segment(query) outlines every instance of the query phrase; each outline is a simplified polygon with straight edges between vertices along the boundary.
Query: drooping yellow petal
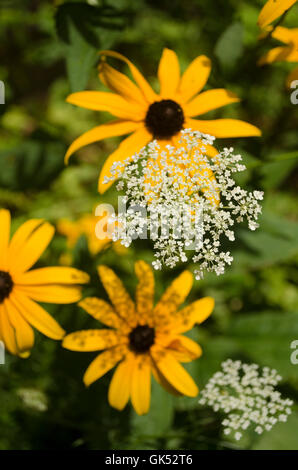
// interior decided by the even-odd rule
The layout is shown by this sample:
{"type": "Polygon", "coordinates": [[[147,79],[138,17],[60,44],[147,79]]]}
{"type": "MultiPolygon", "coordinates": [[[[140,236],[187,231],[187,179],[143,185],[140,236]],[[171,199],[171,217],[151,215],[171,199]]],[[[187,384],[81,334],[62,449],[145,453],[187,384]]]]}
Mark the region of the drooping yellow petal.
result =
{"type": "Polygon", "coordinates": [[[46,336],[52,339],[59,340],[63,338],[65,334],[65,332],[53,317],[46,312],[40,305],[33,301],[24,294],[16,290],[15,289],[12,297],[11,295],[13,301],[17,308],[24,318],[26,320],[35,328],[46,336]]]}
{"type": "Polygon", "coordinates": [[[128,293],[119,277],[107,266],[102,265],[98,267],[98,272],[102,283],[104,287],[107,292],[110,299],[120,317],[125,321],[132,327],[136,325],[137,321],[135,307],[134,303],[128,293]]]}
{"type": "Polygon", "coordinates": [[[89,275],[77,269],[68,267],[47,267],[33,270],[23,273],[21,273],[15,276],[14,281],[16,284],[29,285],[37,285],[60,284],[83,284],[88,283],[90,278],[89,275]]]}
{"type": "Polygon", "coordinates": [[[163,325],[167,325],[171,320],[171,316],[184,301],[189,293],[192,287],[193,283],[193,277],[192,273],[186,270],[178,276],[166,290],[157,304],[153,312],[155,324],[159,326],[163,325]]]}
{"type": "Polygon", "coordinates": [[[16,273],[15,274],[24,272],[31,268],[38,260],[46,249],[53,237],[55,231],[53,226],[48,223],[44,223],[39,226],[25,242],[21,250],[19,250],[18,258],[14,260],[14,264],[11,268],[12,273],[16,273]]]}
{"type": "Polygon", "coordinates": [[[9,245],[9,256],[8,254],[9,262],[9,268],[13,267],[14,265],[18,263],[20,253],[24,250],[25,245],[32,234],[37,228],[39,226],[45,222],[41,219],[32,219],[27,221],[18,228],[14,234],[9,245]]]}
{"type": "Polygon", "coordinates": [[[12,327],[15,331],[15,337],[17,348],[19,353],[25,353],[29,351],[33,348],[34,342],[34,332],[32,328],[17,309],[13,302],[9,299],[5,299],[4,304],[4,309],[12,327]]]}
{"type": "Polygon", "coordinates": [[[93,329],[91,330],[84,330],[75,332],[67,335],[63,338],[62,346],[67,349],[74,351],[97,351],[110,348],[118,344],[120,339],[119,336],[115,331],[107,329],[93,329]]]}
{"type": "Polygon", "coordinates": [[[188,396],[193,397],[197,396],[199,390],[192,378],[174,357],[173,355],[162,349],[154,345],[151,349],[151,353],[156,366],[169,383],[177,390],[184,395],[188,396]]]}
{"type": "Polygon", "coordinates": [[[294,69],[293,69],[288,76],[286,82],[286,84],[289,89],[292,88],[292,82],[297,81],[298,81],[298,67],[294,69]]]}
{"type": "Polygon", "coordinates": [[[139,121],[143,120],[145,116],[146,108],[136,104],[127,101],[122,97],[114,93],[93,91],[85,91],[74,93],[68,96],[66,101],[77,106],[98,111],[106,111],[121,119],[135,121],[139,121]]]}
{"type": "Polygon", "coordinates": [[[113,57],[123,61],[127,64],[134,79],[144,96],[146,100],[150,103],[157,100],[158,98],[156,94],[152,89],[148,82],[134,65],[134,64],[121,54],[113,51],[104,50],[100,52],[104,56],[113,57]]]}
{"type": "Polygon", "coordinates": [[[192,100],[188,103],[184,105],[185,115],[190,117],[200,115],[235,102],[239,102],[241,100],[234,93],[224,89],[213,89],[204,92],[198,95],[192,100]]]}
{"type": "Polygon", "coordinates": [[[8,268],[8,251],[10,232],[10,222],[11,224],[10,212],[7,210],[1,209],[0,212],[0,270],[6,271],[8,268]]]}
{"type": "Polygon", "coordinates": [[[21,292],[32,299],[39,302],[53,303],[66,304],[77,302],[81,299],[82,295],[81,288],[72,286],[65,286],[57,284],[52,284],[48,285],[18,285],[16,286],[19,292],[21,292]]]}
{"type": "Polygon", "coordinates": [[[85,372],[83,380],[86,386],[88,386],[100,378],[117,364],[124,356],[128,351],[126,346],[119,345],[105,351],[95,358],[91,363],[85,372]]]}
{"type": "Polygon", "coordinates": [[[298,43],[298,28],[286,28],[281,26],[277,26],[272,33],[272,37],[286,44],[292,44],[293,46],[298,43]]]}
{"type": "Polygon", "coordinates": [[[258,24],[260,28],[264,28],[275,20],[280,16],[293,5],[295,4],[297,0],[268,0],[263,7],[259,15],[258,24]]]}
{"type": "Polygon", "coordinates": [[[105,61],[101,61],[99,65],[99,77],[103,84],[126,100],[143,107],[145,107],[146,103],[143,95],[139,88],[125,75],[109,65],[105,61]]]}
{"type": "Polygon", "coordinates": [[[151,372],[150,357],[147,355],[140,355],[135,358],[134,365],[132,374],[131,385],[131,401],[134,408],[137,414],[141,415],[146,414],[149,410],[150,406],[151,384],[151,372]]]}
{"type": "Polygon", "coordinates": [[[196,359],[202,355],[202,350],[198,343],[189,338],[185,336],[180,335],[173,339],[166,345],[166,349],[180,362],[189,362],[196,359]]]}
{"type": "Polygon", "coordinates": [[[203,55],[201,55],[194,59],[188,67],[182,76],[180,85],[179,92],[184,102],[188,101],[196,94],[200,92],[206,83],[209,77],[211,70],[211,62],[209,58],[203,55]]]}
{"type": "Polygon", "coordinates": [[[211,135],[217,138],[239,137],[256,136],[260,136],[261,132],[258,128],[251,124],[244,121],[239,120],[235,119],[227,119],[205,120],[188,119],[187,122],[186,127],[211,135]]]}
{"type": "Polygon", "coordinates": [[[183,394],[176,389],[169,383],[156,366],[153,360],[151,366],[152,373],[157,383],[163,387],[166,391],[172,395],[177,396],[183,396],[183,394]]]}
{"type": "Polygon", "coordinates": [[[131,135],[121,142],[117,150],[110,155],[105,162],[101,171],[99,179],[98,188],[99,192],[102,194],[113,184],[112,182],[104,183],[105,177],[110,177],[112,176],[110,172],[112,165],[116,162],[122,162],[128,158],[132,157],[136,153],[140,151],[152,138],[151,134],[148,132],[144,126],[142,126],[131,135]]]}
{"type": "Polygon", "coordinates": [[[176,96],[180,82],[180,68],[178,58],[175,52],[169,49],[165,48],[163,51],[160,61],[158,69],[158,77],[160,84],[160,96],[164,99],[172,99],[176,96]]]}
{"type": "Polygon", "coordinates": [[[143,125],[137,122],[129,121],[119,121],[113,121],[96,127],[86,132],[79,137],[71,144],[66,153],[65,158],[66,165],[71,155],[79,149],[89,144],[97,142],[106,138],[128,134],[132,133],[137,129],[143,125]]]}
{"type": "Polygon", "coordinates": [[[296,47],[290,46],[286,46],[282,47],[277,47],[270,50],[261,57],[258,62],[258,65],[262,65],[271,63],[276,62],[284,61],[289,62],[298,62],[298,49],[296,45],[296,47]]]}
{"type": "Polygon", "coordinates": [[[128,401],[130,396],[131,384],[132,373],[134,368],[135,357],[133,353],[129,352],[126,357],[117,367],[114,373],[111,381],[109,386],[108,397],[109,404],[113,407],[119,410],[123,410],[126,405],[128,401]]]}
{"type": "Polygon", "coordinates": [[[19,350],[16,341],[15,331],[10,322],[3,304],[0,304],[0,328],[1,336],[3,340],[5,347],[10,353],[14,355],[18,355],[19,354],[19,350]]]}
{"type": "Polygon", "coordinates": [[[205,321],[211,314],[214,308],[214,299],[210,297],[205,297],[192,303],[181,310],[176,312],[169,323],[168,328],[169,332],[173,334],[182,333],[192,329],[195,324],[199,324],[205,321]]]}
{"type": "Polygon", "coordinates": [[[140,260],[135,263],[135,271],[139,282],[136,289],[136,306],[138,314],[140,324],[144,324],[146,323],[151,325],[153,321],[152,314],[153,310],[154,296],[154,287],[155,285],[153,272],[151,266],[145,262],[140,260]]]}

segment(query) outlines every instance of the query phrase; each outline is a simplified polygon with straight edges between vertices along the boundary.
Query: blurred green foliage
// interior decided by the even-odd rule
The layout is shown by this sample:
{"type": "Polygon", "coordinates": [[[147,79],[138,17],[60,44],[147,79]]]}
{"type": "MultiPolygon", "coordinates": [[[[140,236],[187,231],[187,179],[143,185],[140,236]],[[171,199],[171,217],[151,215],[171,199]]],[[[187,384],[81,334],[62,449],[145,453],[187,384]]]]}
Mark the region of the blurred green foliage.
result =
{"type": "MultiPolygon", "coordinates": [[[[117,139],[110,139],[80,150],[67,167],[62,163],[66,147],[82,132],[107,120],[108,115],[80,109],[65,103],[66,95],[74,90],[101,89],[96,70],[99,49],[113,48],[129,57],[156,87],[156,70],[163,47],[173,48],[177,53],[183,68],[200,53],[212,58],[213,69],[207,87],[225,87],[239,94],[242,103],[209,113],[210,117],[239,117],[256,125],[264,131],[261,138],[241,139],[218,142],[225,146],[233,145],[243,156],[249,169],[240,178],[245,187],[266,190],[261,228],[252,234],[242,226],[230,248],[235,261],[223,276],[210,275],[194,285],[189,301],[208,294],[215,298],[216,307],[212,317],[201,327],[190,333],[203,347],[204,355],[188,367],[201,389],[225,358],[237,358],[277,368],[283,377],[281,391],[298,402],[298,366],[290,363],[290,343],[298,337],[298,317],[297,120],[297,109],[290,101],[290,93],[285,86],[286,75],[293,65],[284,63],[261,67],[255,65],[261,54],[276,43],[273,39],[258,42],[257,16],[264,2],[260,0],[193,0],[186,2],[175,0],[37,1],[19,2],[12,0],[0,5],[0,78],[6,84],[6,105],[1,105],[0,156],[0,206],[11,209],[15,227],[28,218],[43,217],[54,223],[63,216],[73,219],[93,210],[94,205],[103,201],[116,201],[113,188],[101,198],[97,192],[97,177],[103,161],[116,145],[117,139]]],[[[86,391],[81,376],[95,354],[64,351],[59,344],[37,334],[35,347],[28,361],[8,356],[6,364],[0,368],[0,449],[156,449],[160,448],[223,449],[229,448],[298,449],[298,409],[296,404],[291,419],[260,438],[249,436],[242,442],[236,444],[222,437],[220,417],[198,405],[196,399],[172,397],[153,383],[151,411],[147,416],[139,417],[128,407],[121,413],[110,408],[107,401],[108,374],[86,391]]],[[[116,270],[132,294],[136,284],[133,268],[135,259],[153,260],[149,242],[137,242],[121,258],[110,248],[93,259],[88,252],[86,241],[82,236],[74,250],[74,265],[90,273],[93,281],[83,292],[87,295],[107,296],[97,278],[96,266],[103,262],[116,270]]],[[[98,326],[80,308],[75,306],[48,307],[68,332],[98,326]]],[[[66,249],[66,240],[58,234],[39,265],[56,265],[66,249]]],[[[182,268],[156,274],[156,300],[182,268]]],[[[284,26],[297,27],[297,5],[287,15],[284,26]]]]}

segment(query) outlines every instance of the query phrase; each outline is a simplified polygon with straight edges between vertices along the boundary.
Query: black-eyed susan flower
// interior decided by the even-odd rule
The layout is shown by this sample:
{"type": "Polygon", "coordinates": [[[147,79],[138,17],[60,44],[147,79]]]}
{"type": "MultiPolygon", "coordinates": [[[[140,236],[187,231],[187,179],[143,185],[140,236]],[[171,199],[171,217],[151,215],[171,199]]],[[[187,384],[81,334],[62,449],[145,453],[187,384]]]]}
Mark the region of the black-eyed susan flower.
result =
{"type": "Polygon", "coordinates": [[[140,415],[148,412],[150,405],[151,383],[151,372],[159,384],[172,394],[193,397],[198,394],[197,385],[181,365],[181,362],[189,362],[199,357],[202,353],[200,346],[195,342],[182,334],[209,317],[214,307],[214,300],[209,297],[203,298],[178,311],[178,308],[185,300],[192,286],[194,276],[188,271],[184,271],[167,289],[154,308],[154,277],[151,267],[143,261],[138,261],[134,267],[139,281],[136,291],[136,299],[135,304],[120,280],[111,269],[105,266],[99,266],[99,275],[112,303],[113,307],[103,300],[96,298],[87,298],[80,302],[80,306],[96,319],[111,328],[108,329],[87,330],[75,332],[66,336],[63,341],[64,348],[76,351],[103,351],[89,366],[84,376],[84,383],[88,386],[100,378],[117,365],[109,387],[108,398],[110,405],[122,411],[130,398],[135,411],[140,415]]]}
{"type": "MultiPolygon", "coordinates": [[[[280,26],[277,26],[273,31],[271,35],[274,38],[280,41],[285,44],[282,46],[278,46],[273,48],[263,55],[259,60],[258,65],[263,65],[272,63],[277,62],[298,62],[298,28],[291,28],[291,29],[280,26]]],[[[296,67],[289,75],[287,79],[287,86],[290,87],[292,81],[296,79],[298,75],[298,70],[296,67]]]]}
{"type": "Polygon", "coordinates": [[[259,27],[263,29],[267,27],[274,21],[287,11],[291,7],[298,1],[296,0],[268,0],[263,7],[259,15],[258,22],[259,27]]]}
{"type": "MultiPolygon", "coordinates": [[[[101,80],[113,93],[106,92],[86,91],[75,93],[68,96],[67,101],[78,106],[99,111],[108,111],[119,119],[96,127],[76,139],[69,148],[65,158],[66,162],[73,153],[82,147],[89,144],[109,137],[130,134],[107,159],[102,169],[99,180],[99,191],[103,192],[110,186],[103,183],[104,177],[111,177],[110,170],[114,162],[122,161],[136,153],[150,141],[157,139],[161,145],[166,144],[175,144],[177,137],[182,129],[189,128],[221,138],[251,136],[260,136],[260,130],[247,122],[235,119],[198,120],[193,118],[218,108],[240,100],[235,94],[224,89],[213,89],[200,93],[207,81],[211,70],[211,63],[208,57],[202,55],[197,57],[181,76],[178,58],[174,51],[168,49],[164,49],[158,68],[158,76],[160,84],[160,94],[155,93],[149,84],[136,67],[127,58],[120,54],[112,51],[102,51],[102,60],[99,67],[99,76],[101,80]],[[113,57],[124,61],[128,66],[135,82],[131,81],[128,77],[107,64],[105,57],[113,57]]],[[[209,151],[211,156],[218,152],[210,146],[209,151]]]]}
{"type": "Polygon", "coordinates": [[[90,276],[74,268],[56,267],[48,267],[30,270],[40,257],[50,242],[54,234],[54,229],[49,223],[36,219],[28,220],[17,230],[10,241],[10,213],[6,210],[0,210],[0,339],[10,353],[24,357],[27,357],[34,343],[34,333],[32,327],[49,337],[56,340],[62,339],[65,333],[59,324],[35,301],[40,302],[64,304],[76,302],[81,298],[81,290],[79,285],[88,282],[90,276]]]}

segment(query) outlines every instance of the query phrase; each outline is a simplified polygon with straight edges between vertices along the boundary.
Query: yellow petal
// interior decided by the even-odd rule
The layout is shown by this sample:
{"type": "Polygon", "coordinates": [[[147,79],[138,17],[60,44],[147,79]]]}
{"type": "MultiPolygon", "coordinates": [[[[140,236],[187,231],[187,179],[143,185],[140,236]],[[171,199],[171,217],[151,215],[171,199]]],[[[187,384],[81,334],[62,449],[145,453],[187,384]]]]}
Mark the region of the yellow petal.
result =
{"type": "Polygon", "coordinates": [[[208,79],[211,71],[211,62],[209,58],[203,55],[201,55],[194,59],[188,67],[182,76],[180,85],[179,92],[184,102],[188,101],[196,94],[201,91],[208,79]]]}
{"type": "Polygon", "coordinates": [[[46,249],[53,237],[55,231],[53,226],[48,223],[44,223],[39,226],[25,242],[21,249],[19,251],[18,258],[14,260],[14,265],[11,265],[10,270],[15,274],[27,271],[29,269],[36,263],[46,249]]]}
{"type": "Polygon", "coordinates": [[[244,121],[233,119],[202,120],[188,119],[187,124],[190,128],[213,136],[217,138],[239,137],[256,136],[260,136],[261,132],[258,128],[244,121]]]}
{"type": "Polygon", "coordinates": [[[17,309],[14,304],[9,298],[4,301],[4,309],[6,310],[6,314],[9,319],[11,325],[15,331],[15,338],[19,355],[28,352],[33,348],[34,342],[34,331],[28,323],[23,317],[17,309]]]}
{"type": "Polygon", "coordinates": [[[136,306],[141,325],[142,324],[152,324],[152,316],[154,297],[154,277],[152,269],[146,262],[140,260],[135,263],[135,269],[138,280],[139,281],[136,290],[136,306]]]}
{"type": "Polygon", "coordinates": [[[10,353],[14,355],[18,355],[19,353],[18,347],[16,342],[15,331],[10,322],[9,321],[6,311],[3,304],[1,304],[0,307],[0,330],[2,339],[4,343],[5,349],[9,351],[10,353]]]}
{"type": "Polygon", "coordinates": [[[41,268],[29,271],[15,276],[14,281],[16,284],[29,285],[62,284],[84,284],[89,282],[89,275],[79,270],[74,268],[64,267],[48,267],[44,268],[41,268]]]}
{"type": "Polygon", "coordinates": [[[172,395],[177,396],[183,396],[183,394],[181,393],[171,385],[161,373],[155,365],[154,361],[152,361],[151,368],[154,377],[157,383],[163,387],[166,391],[172,395]]]}
{"type": "Polygon", "coordinates": [[[67,164],[69,159],[71,155],[79,149],[83,147],[92,143],[100,141],[106,138],[128,134],[133,132],[143,124],[130,121],[113,121],[106,124],[103,124],[92,129],[88,131],[83,134],[72,143],[68,149],[65,156],[65,163],[67,164]]]}
{"type": "Polygon", "coordinates": [[[170,332],[174,334],[178,333],[182,333],[192,329],[195,324],[200,324],[206,320],[211,314],[214,308],[214,299],[210,297],[205,297],[192,303],[188,306],[181,310],[176,312],[168,326],[170,332]]]}
{"type": "Polygon", "coordinates": [[[179,62],[177,56],[175,52],[169,49],[165,48],[163,51],[160,61],[158,69],[158,77],[160,84],[160,96],[165,99],[174,98],[176,96],[180,82],[180,69],[179,62]]]}
{"type": "Polygon", "coordinates": [[[166,349],[180,362],[189,362],[196,359],[202,355],[202,350],[198,343],[189,338],[185,336],[180,335],[173,339],[166,345],[166,349]]]}
{"type": "Polygon", "coordinates": [[[81,288],[79,287],[67,286],[51,284],[52,285],[17,285],[18,291],[21,292],[32,299],[39,302],[53,303],[62,304],[67,304],[77,302],[81,299],[82,295],[81,288]]]}
{"type": "Polygon", "coordinates": [[[260,28],[264,28],[275,20],[280,16],[293,5],[295,4],[297,0],[268,0],[263,7],[259,15],[258,24],[260,28]]]}
{"type": "Polygon", "coordinates": [[[131,401],[134,408],[137,414],[140,415],[146,414],[149,410],[150,406],[151,384],[151,371],[150,360],[149,356],[145,355],[140,355],[135,358],[134,365],[132,374],[131,385],[131,401]]]}
{"type": "Polygon", "coordinates": [[[101,299],[94,297],[88,297],[81,301],[78,305],[82,308],[95,319],[106,325],[117,329],[122,328],[125,323],[116,313],[113,309],[108,303],[101,299]]]}
{"type": "Polygon", "coordinates": [[[8,268],[8,251],[10,232],[10,224],[11,220],[10,216],[10,212],[7,210],[2,209],[1,211],[0,209],[0,270],[6,271],[8,268]]]}
{"type": "Polygon", "coordinates": [[[115,408],[119,410],[123,410],[129,400],[131,387],[131,379],[134,365],[135,357],[133,353],[128,353],[126,357],[117,367],[113,375],[112,379],[110,383],[108,394],[108,400],[110,405],[115,408]]]}
{"type": "Polygon", "coordinates": [[[143,125],[137,130],[133,134],[122,141],[117,150],[110,155],[107,159],[104,164],[99,178],[98,189],[102,195],[113,183],[111,182],[104,184],[105,177],[110,177],[112,176],[110,172],[112,165],[116,162],[122,162],[128,158],[132,157],[136,153],[140,151],[152,138],[151,134],[147,131],[143,125]]]}
{"type": "Polygon", "coordinates": [[[102,56],[114,57],[125,62],[128,66],[133,77],[135,81],[139,87],[145,99],[150,103],[157,100],[158,98],[156,94],[152,89],[148,82],[134,65],[131,61],[130,61],[123,55],[113,51],[103,50],[105,51],[101,51],[102,56]]]}
{"type": "Polygon", "coordinates": [[[229,104],[240,101],[238,97],[234,93],[224,89],[213,89],[204,92],[200,94],[184,106],[186,116],[195,116],[200,115],[229,104]]]}
{"type": "Polygon", "coordinates": [[[115,331],[107,329],[94,329],[90,330],[77,331],[68,335],[63,338],[62,346],[67,349],[74,351],[96,351],[111,348],[119,343],[119,335],[115,331]]]}
{"type": "Polygon", "coordinates": [[[169,323],[171,319],[171,315],[176,311],[180,304],[182,304],[191,290],[193,282],[193,276],[190,271],[185,271],[177,277],[167,289],[156,306],[153,313],[154,317],[155,324],[159,326],[169,323]]]}
{"type": "Polygon", "coordinates": [[[110,299],[120,317],[132,327],[136,325],[137,321],[135,309],[135,306],[130,296],[126,290],[122,282],[116,274],[111,269],[106,266],[102,265],[98,267],[98,272],[102,283],[104,287],[107,292],[110,299]]]}
{"type": "Polygon", "coordinates": [[[127,352],[127,347],[121,345],[112,348],[102,353],[93,360],[85,372],[83,380],[86,386],[88,386],[100,378],[117,364],[124,356],[127,352]]]}
{"type": "Polygon", "coordinates": [[[270,50],[261,57],[258,62],[258,65],[262,65],[271,63],[276,62],[284,61],[289,62],[298,62],[298,52],[297,47],[289,46],[285,46],[283,47],[277,47],[270,50]]]}
{"type": "Polygon", "coordinates": [[[127,120],[138,121],[143,120],[145,117],[146,107],[131,103],[127,101],[119,95],[107,92],[89,91],[84,91],[71,94],[67,98],[66,102],[82,107],[98,111],[105,111],[110,113],[119,118],[127,120]]]}
{"type": "Polygon", "coordinates": [[[99,77],[103,84],[122,97],[128,101],[145,108],[146,104],[145,100],[143,95],[137,86],[125,75],[109,65],[104,61],[102,61],[99,66],[99,77]]]}
{"type": "Polygon", "coordinates": [[[294,69],[293,69],[288,76],[286,82],[287,87],[290,89],[291,87],[292,82],[298,80],[298,67],[294,69]]]}
{"type": "Polygon", "coordinates": [[[274,30],[272,34],[272,37],[285,43],[286,44],[291,44],[294,46],[298,41],[298,28],[291,28],[291,29],[280,26],[277,26],[274,30]]]}
{"type": "Polygon", "coordinates": [[[41,219],[31,219],[26,222],[20,226],[14,234],[9,245],[9,266],[12,267],[18,263],[19,255],[24,249],[25,245],[32,234],[44,221],[41,219]]]}
{"type": "Polygon", "coordinates": [[[27,321],[35,328],[46,336],[52,339],[59,340],[63,338],[65,334],[65,332],[52,316],[47,313],[42,307],[22,293],[15,290],[12,299],[18,310],[27,321]]]}
{"type": "Polygon", "coordinates": [[[151,348],[151,353],[157,368],[170,384],[177,390],[184,395],[188,396],[193,397],[197,396],[199,390],[192,378],[174,357],[173,355],[163,350],[156,346],[151,348]]]}

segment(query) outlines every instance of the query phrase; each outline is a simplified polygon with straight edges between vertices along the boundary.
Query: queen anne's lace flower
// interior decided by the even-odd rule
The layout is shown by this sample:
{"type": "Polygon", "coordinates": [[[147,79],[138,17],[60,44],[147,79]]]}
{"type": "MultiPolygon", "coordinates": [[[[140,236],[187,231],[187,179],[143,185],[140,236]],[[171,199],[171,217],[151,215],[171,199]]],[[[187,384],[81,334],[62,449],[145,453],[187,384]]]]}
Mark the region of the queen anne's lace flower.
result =
{"type": "Polygon", "coordinates": [[[275,388],[282,378],[276,371],[265,366],[260,374],[258,364],[245,364],[240,361],[233,361],[229,359],[221,364],[223,371],[216,372],[209,381],[201,393],[202,398],[198,401],[202,405],[207,405],[212,407],[215,412],[219,411],[224,412],[227,416],[222,422],[225,435],[230,435],[238,440],[242,437],[243,431],[251,427],[257,434],[261,434],[265,431],[270,431],[273,426],[279,422],[286,422],[288,417],[291,413],[292,400],[281,398],[281,394],[275,388]]]}
{"type": "Polygon", "coordinates": [[[111,171],[113,177],[105,179],[105,183],[118,179],[117,190],[125,192],[124,201],[127,209],[118,213],[116,218],[117,228],[113,235],[114,241],[121,239],[123,245],[129,246],[136,237],[147,238],[147,232],[154,243],[155,260],[153,266],[159,270],[163,265],[172,268],[181,261],[185,262],[189,260],[189,253],[192,253],[192,261],[198,264],[195,274],[197,279],[201,278],[204,271],[214,271],[218,275],[224,273],[225,266],[231,264],[233,259],[229,251],[225,252],[221,247],[222,238],[224,237],[233,242],[235,238],[233,228],[235,221],[239,223],[246,219],[251,230],[255,230],[258,226],[256,221],[262,209],[258,201],[264,197],[261,191],[248,192],[237,185],[232,177],[234,173],[247,169],[241,163],[241,156],[232,154],[233,148],[225,149],[212,158],[207,157],[208,151],[214,140],[212,136],[189,130],[184,130],[179,147],[166,146],[162,149],[155,140],[140,152],[122,162],[115,162],[111,171]]]}

